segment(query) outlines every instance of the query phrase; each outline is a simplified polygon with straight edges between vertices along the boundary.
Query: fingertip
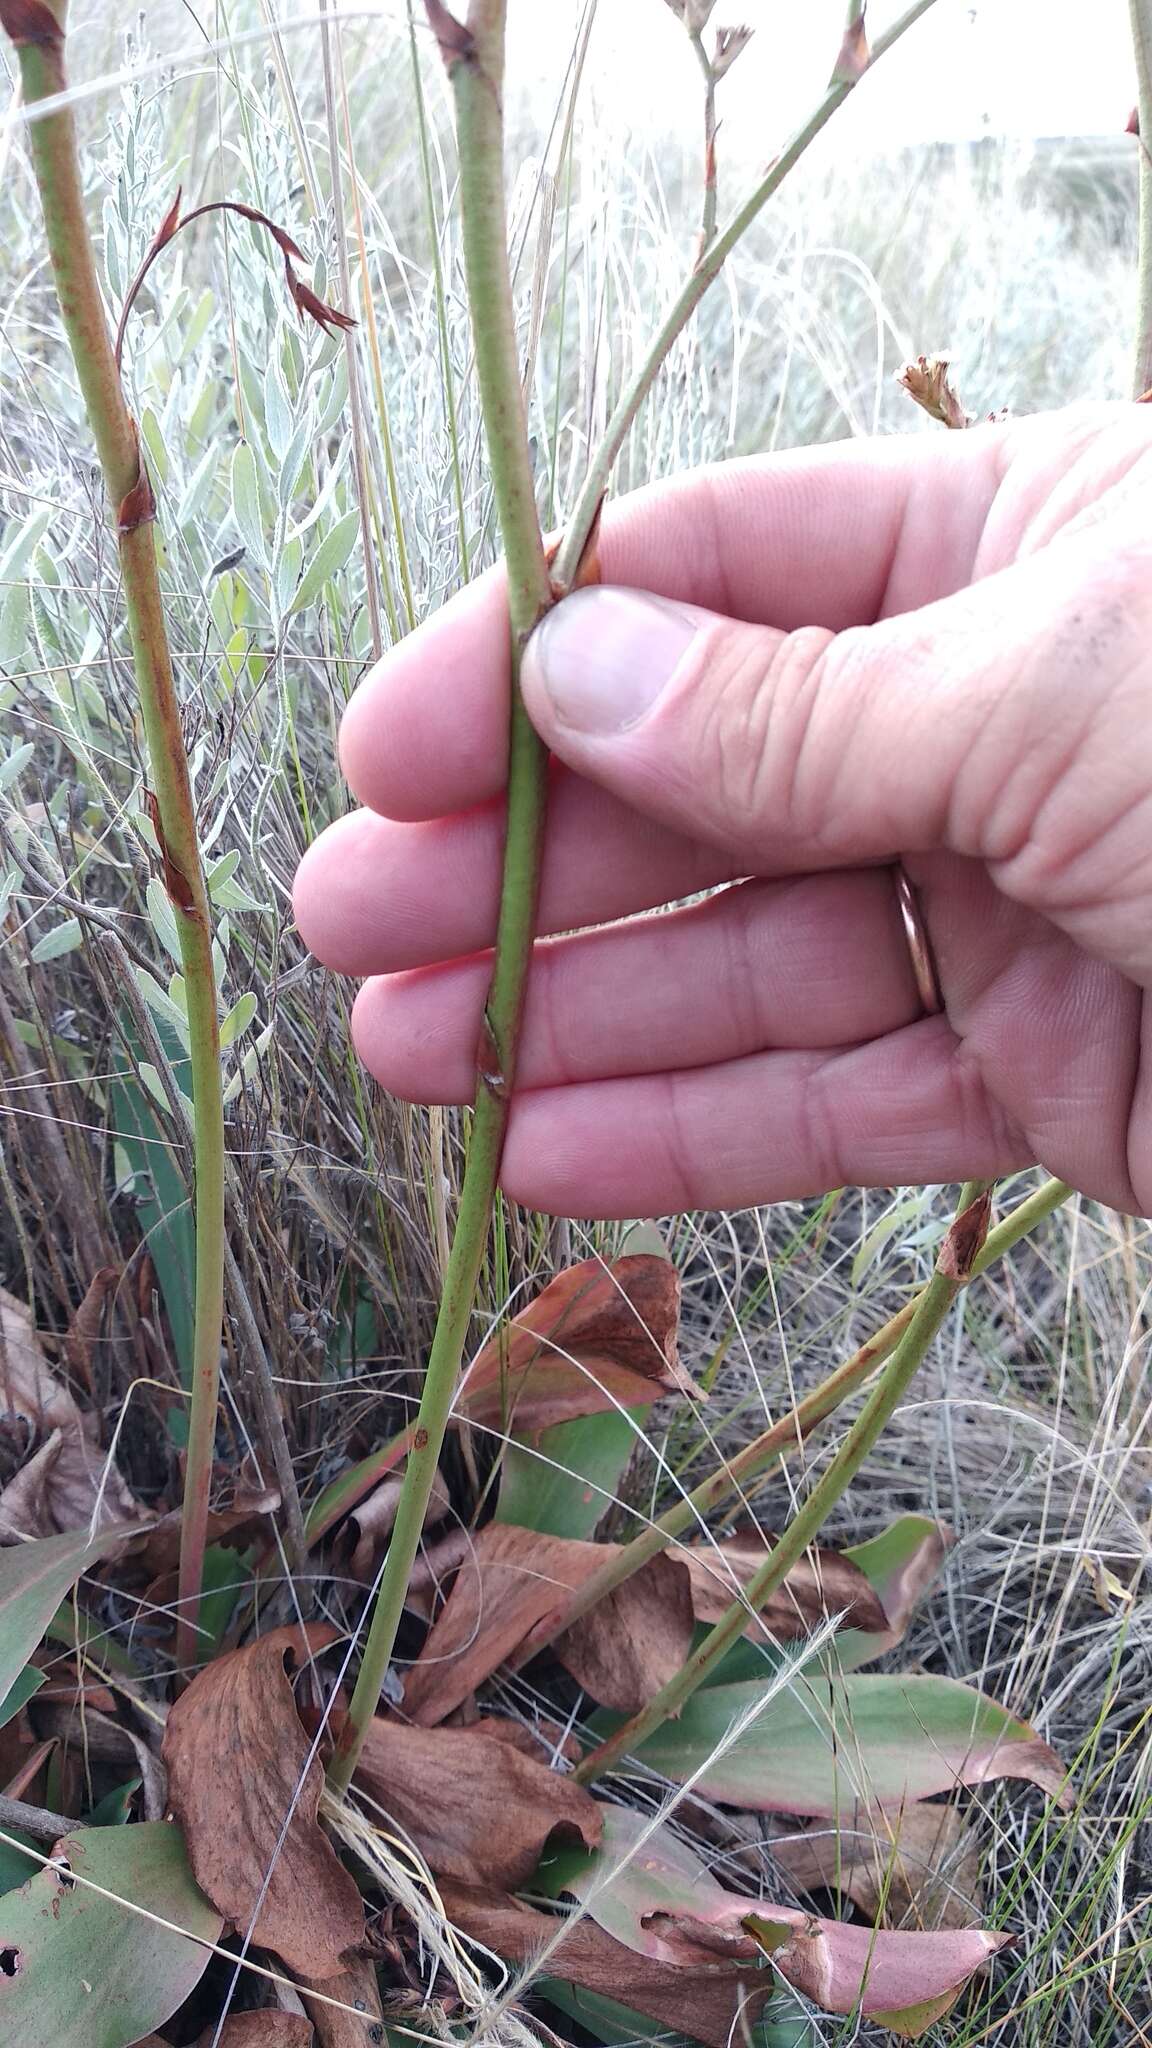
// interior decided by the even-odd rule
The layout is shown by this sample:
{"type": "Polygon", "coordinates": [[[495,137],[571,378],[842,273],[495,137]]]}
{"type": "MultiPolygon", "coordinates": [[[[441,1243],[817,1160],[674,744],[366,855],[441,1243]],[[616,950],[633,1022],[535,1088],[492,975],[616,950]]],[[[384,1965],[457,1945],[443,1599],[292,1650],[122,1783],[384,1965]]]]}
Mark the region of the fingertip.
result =
{"type": "Polygon", "coordinates": [[[374,1078],[392,1095],[404,1101],[448,1105],[466,1104],[472,1099],[474,1070],[464,1053],[461,1012],[468,990],[459,988],[459,972],[447,988],[442,971],[419,969],[368,979],[359,990],[352,1008],[351,1033],[357,1055],[374,1078]]]}
{"type": "Polygon", "coordinates": [[[339,894],[333,890],[333,879],[343,871],[350,836],[355,837],[354,814],[336,821],[325,829],[305,852],[296,870],[292,892],[293,911],[298,930],[309,952],[323,965],[337,971],[352,971],[345,958],[347,937],[339,910],[339,894]]]}
{"type": "Polygon", "coordinates": [[[363,679],[345,709],[339,735],[340,767],[360,802],[398,822],[414,822],[463,810],[490,799],[503,788],[506,773],[509,664],[502,577],[495,573],[477,580],[388,652],[363,679]]]}

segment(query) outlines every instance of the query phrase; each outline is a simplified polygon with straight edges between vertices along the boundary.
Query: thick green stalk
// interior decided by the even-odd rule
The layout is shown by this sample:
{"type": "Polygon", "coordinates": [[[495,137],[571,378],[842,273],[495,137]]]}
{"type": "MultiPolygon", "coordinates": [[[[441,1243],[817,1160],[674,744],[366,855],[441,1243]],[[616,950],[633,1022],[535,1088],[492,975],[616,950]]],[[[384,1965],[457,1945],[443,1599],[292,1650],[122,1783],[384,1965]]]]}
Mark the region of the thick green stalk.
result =
{"type": "MultiPolygon", "coordinates": [[[[196,1661],[197,1623],[218,1401],[223,1300],[224,1202],[224,1128],[217,1005],[208,900],[201,867],[194,808],[157,568],[150,487],[143,467],[136,428],[125,401],[100,291],[85,210],[74,124],[66,107],[29,124],[29,141],[60,309],[118,532],[120,560],[154,802],[153,819],[164,856],[164,876],[177,929],[187,997],[194,1116],[196,1263],[193,1383],[181,1544],[177,1654],[181,1663],[196,1661]]],[[[67,0],[0,0],[0,21],[17,44],[24,101],[29,108],[66,90],[64,51],[67,0]]]]}
{"type": "Polygon", "coordinates": [[[461,1366],[491,1219],[514,1077],[517,1040],[535,924],[547,781],[547,756],[524,711],[519,686],[520,659],[526,638],[553,600],[534,498],[509,271],[503,177],[502,96],[505,0],[472,0],[466,27],[453,24],[440,41],[455,92],[462,228],[469,305],[493,491],[506,559],[510,619],[512,690],[505,860],[493,969],[479,1047],[475,1112],[450,1259],[396,1518],[356,1685],[328,1779],[336,1791],[344,1790],[350,1781],[388,1669],[461,1366]]]}
{"type": "Polygon", "coordinates": [[[1139,217],[1138,282],[1133,395],[1139,398],[1152,387],[1152,0],[1130,0],[1131,23],[1138,85],[1139,217]]]}
{"type": "Polygon", "coordinates": [[[811,1545],[890,1420],[960,1290],[968,1283],[987,1233],[990,1198],[987,1182],[968,1182],[961,1191],[956,1218],[944,1240],[932,1278],[923,1291],[906,1330],[869,1399],[845,1437],[841,1447],[763,1565],[680,1670],[638,1713],[581,1762],[574,1775],[583,1783],[601,1776],[626,1754],[634,1751],[668,1719],[676,1714],[743,1633],[749,1617],[765,1604],[811,1545]]]}
{"type": "MultiPolygon", "coordinates": [[[[539,1653],[669,1545],[701,1526],[708,1514],[744,1494],[745,1488],[780,1458],[802,1445],[811,1431],[875,1373],[891,1355],[925,1300],[926,1289],[921,1290],[799,1404],[677,1501],[604,1562],[528,1641],[513,1662],[515,1669],[539,1653]]],[[[1050,1178],[1007,1215],[988,1235],[974,1262],[973,1278],[984,1272],[1074,1193],[1068,1184],[1050,1178]]]]}
{"type": "MultiPolygon", "coordinates": [[[[552,571],[558,588],[570,588],[621,447],[670,350],[737,243],[859,81],[843,74],[834,75],[821,101],[775,159],[720,234],[711,241],[667,313],[645,357],[626,386],[609,421],[583,483],[552,571]]],[[[871,63],[885,55],[936,1],[917,0],[872,44],[871,63]]],[[[858,16],[858,7],[849,10],[849,22],[858,16]]]]}

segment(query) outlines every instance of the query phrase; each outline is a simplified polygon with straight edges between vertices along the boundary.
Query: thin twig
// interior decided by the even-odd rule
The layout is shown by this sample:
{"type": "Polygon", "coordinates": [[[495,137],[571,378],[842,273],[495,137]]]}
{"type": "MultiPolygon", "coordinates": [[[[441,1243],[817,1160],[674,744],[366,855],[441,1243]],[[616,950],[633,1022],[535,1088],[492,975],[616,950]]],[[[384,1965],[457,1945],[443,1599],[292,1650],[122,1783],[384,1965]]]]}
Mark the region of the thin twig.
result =
{"type": "Polygon", "coordinates": [[[127,406],[104,309],[88,224],[72,109],[66,100],[65,35],[66,0],[0,0],[0,22],[16,43],[25,105],[30,110],[49,100],[56,109],[31,123],[28,143],[44,216],[48,250],[63,322],[116,525],[131,644],[153,787],[149,797],[185,977],[195,1129],[195,1221],[196,1255],[192,1389],[179,1574],[178,1659],[196,1662],[199,1606],[218,1401],[223,1310],[224,1206],[224,1124],[218,1016],[210,915],[154,541],[155,506],[135,423],[127,406]]]}
{"type": "Polygon", "coordinates": [[[1139,151],[1139,229],[1136,331],[1134,339],[1134,396],[1139,398],[1152,387],[1152,0],[1129,0],[1138,89],[1137,112],[1137,143],[1139,151]]]}

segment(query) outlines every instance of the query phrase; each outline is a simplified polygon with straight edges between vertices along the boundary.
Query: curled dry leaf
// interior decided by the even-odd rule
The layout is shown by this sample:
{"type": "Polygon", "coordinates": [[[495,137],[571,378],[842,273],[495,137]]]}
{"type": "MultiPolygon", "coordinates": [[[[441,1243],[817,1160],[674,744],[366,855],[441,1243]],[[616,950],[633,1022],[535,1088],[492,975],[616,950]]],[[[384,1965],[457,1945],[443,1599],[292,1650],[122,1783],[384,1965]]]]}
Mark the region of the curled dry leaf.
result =
{"type": "Polygon", "coordinates": [[[200,2038],[196,2048],[313,2048],[314,2032],[311,2022],[302,2016],[268,2009],[258,2011],[229,2015],[218,2030],[215,2024],[209,2026],[200,2038]]]}
{"type": "Polygon", "coordinates": [[[566,1829],[591,1849],[600,1840],[601,1808],[585,1789],[513,1747],[475,1729],[410,1727],[377,1717],[370,1725],[355,1780],[414,1842],[436,1876],[477,1887],[512,1890],[526,1883],[536,1870],[544,1844],[557,1827],[566,1829]]]}
{"type": "Polygon", "coordinates": [[[0,1494],[0,1542],[77,1530],[94,1523],[98,1531],[142,1523],[147,1519],[113,1463],[100,1448],[98,1418],[82,1411],[68,1389],[49,1368],[27,1307],[0,1288],[0,1422],[10,1418],[9,1427],[24,1425],[31,1441],[42,1439],[30,1462],[35,1469],[20,1487],[21,1472],[0,1494]]]}
{"type": "Polygon", "coordinates": [[[845,1821],[811,1829],[792,1830],[772,1840],[773,1861],[800,1889],[843,1892],[871,1921],[922,1928],[969,1928],[979,1924],[981,1852],[977,1837],[952,1806],[918,1803],[888,1815],[859,1813],[851,1824],[845,1821]]]}
{"type": "MultiPolygon", "coordinates": [[[[206,1527],[206,1544],[238,1549],[267,1536],[267,1520],[280,1507],[280,1494],[275,1488],[254,1488],[237,1490],[231,1508],[210,1511],[206,1527]]],[[[124,1553],[124,1582],[132,1585],[161,1579],[178,1569],[183,1513],[179,1507],[164,1515],[142,1534],[129,1540],[124,1553]]]]}
{"type": "MultiPolygon", "coordinates": [[[[463,1563],[449,1597],[405,1683],[404,1710],[421,1725],[434,1725],[455,1709],[542,1624],[611,1552],[608,1547],[539,1534],[511,1524],[490,1523],[477,1536],[472,1556],[463,1563]]],[[[691,1643],[692,1617],[686,1572],[663,1557],[626,1583],[555,1644],[556,1655],[596,1697],[631,1712],[682,1665],[691,1643]]]]}
{"type": "MultiPolygon", "coordinates": [[[[601,1993],[710,2048],[727,2048],[743,2038],[742,2027],[752,2024],[775,1985],[767,1970],[754,1974],[746,1961],[739,1964],[714,1959],[696,1969],[665,1963],[629,1950],[589,1918],[571,1921],[557,1950],[548,1957],[548,1974],[601,1993]]],[[[447,1883],[439,1888],[448,1917],[460,1931],[485,1945],[510,1964],[532,1962],[557,1932],[557,1919],[508,1897],[447,1883]]]]}
{"type": "Polygon", "coordinates": [[[92,1353],[101,1333],[107,1301],[120,1282],[121,1272],[118,1267],[108,1266],[97,1269],[82,1301],[76,1311],[63,1341],[64,1352],[70,1366],[83,1380],[88,1391],[92,1392],[92,1353]]]}
{"type": "MultiPolygon", "coordinates": [[[[490,1523],[479,1534],[405,1684],[405,1712],[425,1726],[444,1719],[508,1658],[522,1665],[546,1639],[567,1594],[582,1587],[593,1572],[620,1552],[618,1547],[541,1534],[512,1524],[490,1523]]],[[[719,1545],[678,1548],[654,1558],[553,1642],[554,1654],[595,1700],[619,1712],[634,1712],[680,1669],[690,1651],[693,1623],[717,1620],[762,1563],[770,1546],[762,1536],[740,1535],[719,1545]]],[[[750,1616],[747,1634],[762,1641],[765,1626],[781,1640],[802,1634],[829,1611],[841,1610],[863,1630],[887,1628],[883,1603],[857,1565],[828,1551],[804,1559],[763,1611],[763,1621],[750,1616]]]]}
{"type": "Polygon", "coordinates": [[[340,1972],[346,1952],[364,1937],[363,1911],[356,1886],[316,1821],[324,1774],[318,1756],[307,1765],[309,1742],[297,1712],[288,1673],[292,1660],[314,1653],[333,1639],[333,1629],[314,1626],[277,1630],[246,1647],[216,1660],[199,1673],[169,1713],[163,1746],[172,1809],[184,1827],[191,1864],[201,1888],[233,1927],[281,1956],[291,1969],[319,1982],[340,1972]]]}
{"type": "Polygon", "coordinates": [[[456,1403],[457,1414],[482,1426],[532,1437],[554,1424],[604,1409],[649,1404],[660,1393],[699,1394],[679,1366],[676,1351],[679,1310],[679,1278],[668,1260],[647,1253],[621,1257],[608,1266],[591,1259],[563,1271],[483,1348],[465,1376],[456,1403]]]}
{"type": "MultiPolygon", "coordinates": [[[[804,1636],[830,1614],[842,1614],[845,1627],[868,1631],[887,1630],[890,1621],[881,1597],[857,1564],[836,1552],[822,1548],[809,1551],[759,1613],[760,1625],[753,1621],[747,1633],[762,1640],[765,1627],[777,1642],[804,1636]]],[[[670,1555],[684,1563],[690,1575],[695,1619],[707,1625],[721,1618],[770,1555],[774,1539],[749,1526],[724,1539],[674,1547],[670,1555]]]]}
{"type": "MultiPolygon", "coordinates": [[[[366,1584],[372,1584],[395,1519],[403,1483],[403,1472],[389,1475],[362,1501],[348,1518],[343,1542],[351,1548],[345,1569],[349,1576],[366,1584]]],[[[451,1501],[438,1470],[434,1477],[423,1526],[427,1529],[436,1525],[450,1511],[451,1501]]]]}

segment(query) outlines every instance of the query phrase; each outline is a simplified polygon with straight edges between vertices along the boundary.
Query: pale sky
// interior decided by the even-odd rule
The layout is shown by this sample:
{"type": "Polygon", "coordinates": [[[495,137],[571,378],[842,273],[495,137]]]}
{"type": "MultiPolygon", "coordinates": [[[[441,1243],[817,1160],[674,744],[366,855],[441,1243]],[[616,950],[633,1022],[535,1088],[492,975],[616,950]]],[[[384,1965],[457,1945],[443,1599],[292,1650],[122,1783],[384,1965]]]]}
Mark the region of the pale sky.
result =
{"type": "MultiPolygon", "coordinates": [[[[1127,0],[940,0],[869,77],[834,124],[836,149],[995,133],[1031,135],[1121,134],[1135,98],[1127,0]]],[[[844,0],[719,0],[712,23],[748,22],[757,33],[721,89],[728,145],[766,155],[817,97],[835,58],[845,13],[844,0]]],[[[616,115],[623,109],[635,129],[693,124],[699,105],[698,74],[682,30],[663,0],[601,0],[592,46],[591,81],[597,102],[616,115]]],[[[560,56],[569,50],[580,0],[511,0],[509,59],[560,56]]],[[[868,20],[876,33],[903,10],[899,0],[873,0],[868,20]]]]}

